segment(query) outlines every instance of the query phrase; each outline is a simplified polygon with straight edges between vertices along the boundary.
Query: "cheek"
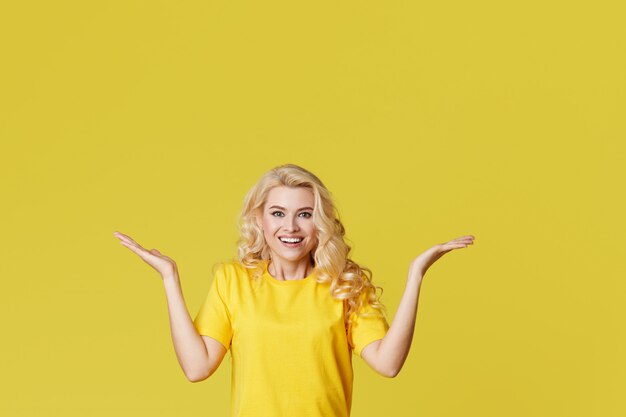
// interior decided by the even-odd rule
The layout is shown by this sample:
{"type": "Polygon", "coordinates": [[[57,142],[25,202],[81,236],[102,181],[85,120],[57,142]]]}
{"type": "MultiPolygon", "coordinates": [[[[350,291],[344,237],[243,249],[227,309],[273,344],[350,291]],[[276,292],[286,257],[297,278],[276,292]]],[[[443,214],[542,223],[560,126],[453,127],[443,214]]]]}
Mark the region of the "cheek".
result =
{"type": "Polygon", "coordinates": [[[272,217],[264,217],[262,221],[264,233],[267,234],[272,234],[274,230],[278,227],[279,227],[279,224],[276,218],[272,217]]]}
{"type": "Polygon", "coordinates": [[[317,241],[318,236],[317,235],[317,230],[315,226],[314,225],[309,228],[308,233],[312,238],[312,239],[310,240],[317,241]]]}

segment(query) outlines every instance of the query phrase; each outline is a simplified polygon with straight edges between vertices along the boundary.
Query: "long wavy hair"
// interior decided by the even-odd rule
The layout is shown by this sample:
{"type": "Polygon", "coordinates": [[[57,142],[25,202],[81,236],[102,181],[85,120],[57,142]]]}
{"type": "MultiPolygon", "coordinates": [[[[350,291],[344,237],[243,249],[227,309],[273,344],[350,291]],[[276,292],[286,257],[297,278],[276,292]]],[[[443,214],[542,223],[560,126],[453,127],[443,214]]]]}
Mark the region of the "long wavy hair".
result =
{"type": "Polygon", "coordinates": [[[317,247],[311,251],[311,260],[318,283],[330,283],[329,289],[331,296],[344,301],[344,323],[347,329],[351,324],[355,313],[359,316],[381,315],[387,319],[386,307],[379,300],[384,288],[373,285],[371,270],[349,259],[351,248],[344,240],[345,230],[329,191],[318,177],[302,167],[292,164],[284,164],[270,170],[253,186],[245,196],[239,220],[240,236],[237,242],[237,253],[236,260],[244,267],[252,270],[252,275],[256,282],[263,273],[263,262],[270,260],[270,249],[265,240],[263,232],[256,220],[261,214],[270,190],[278,186],[297,187],[304,187],[310,190],[314,196],[313,220],[317,230],[317,247]],[[381,290],[380,296],[375,295],[377,288],[381,290]],[[370,312],[362,311],[370,305],[370,312]]]}

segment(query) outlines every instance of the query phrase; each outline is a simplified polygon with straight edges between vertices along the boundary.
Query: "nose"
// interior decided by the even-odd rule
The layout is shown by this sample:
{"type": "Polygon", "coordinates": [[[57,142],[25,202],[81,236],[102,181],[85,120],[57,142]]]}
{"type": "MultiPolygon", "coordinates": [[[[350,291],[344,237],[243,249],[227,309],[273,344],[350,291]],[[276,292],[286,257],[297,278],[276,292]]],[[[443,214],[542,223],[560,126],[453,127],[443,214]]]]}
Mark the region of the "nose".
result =
{"type": "Polygon", "coordinates": [[[296,216],[292,216],[290,217],[286,217],[285,220],[284,229],[290,231],[295,231],[299,230],[299,227],[297,223],[297,218],[296,216]]]}

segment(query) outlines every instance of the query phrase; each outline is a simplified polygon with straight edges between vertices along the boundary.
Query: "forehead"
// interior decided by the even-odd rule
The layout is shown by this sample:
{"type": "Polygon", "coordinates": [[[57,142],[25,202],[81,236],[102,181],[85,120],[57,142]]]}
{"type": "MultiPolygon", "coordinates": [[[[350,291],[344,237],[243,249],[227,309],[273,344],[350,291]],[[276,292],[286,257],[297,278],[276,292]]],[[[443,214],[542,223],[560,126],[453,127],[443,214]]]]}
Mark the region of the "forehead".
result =
{"type": "Polygon", "coordinates": [[[314,195],[310,189],[303,187],[292,187],[281,186],[273,188],[269,192],[264,206],[269,207],[273,205],[278,205],[287,208],[294,209],[298,209],[305,206],[314,207],[314,195]]]}

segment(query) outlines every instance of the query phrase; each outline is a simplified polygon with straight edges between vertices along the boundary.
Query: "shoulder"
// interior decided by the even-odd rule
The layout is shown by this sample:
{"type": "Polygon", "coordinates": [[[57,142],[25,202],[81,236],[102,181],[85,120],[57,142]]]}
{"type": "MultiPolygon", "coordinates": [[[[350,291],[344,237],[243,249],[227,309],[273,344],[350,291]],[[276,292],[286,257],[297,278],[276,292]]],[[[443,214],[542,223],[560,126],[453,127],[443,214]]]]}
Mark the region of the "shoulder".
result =
{"type": "Polygon", "coordinates": [[[252,276],[254,269],[252,268],[248,268],[241,263],[237,261],[230,261],[226,261],[220,262],[214,265],[213,270],[216,279],[220,279],[226,282],[231,282],[240,280],[244,278],[248,278],[252,276]]]}

